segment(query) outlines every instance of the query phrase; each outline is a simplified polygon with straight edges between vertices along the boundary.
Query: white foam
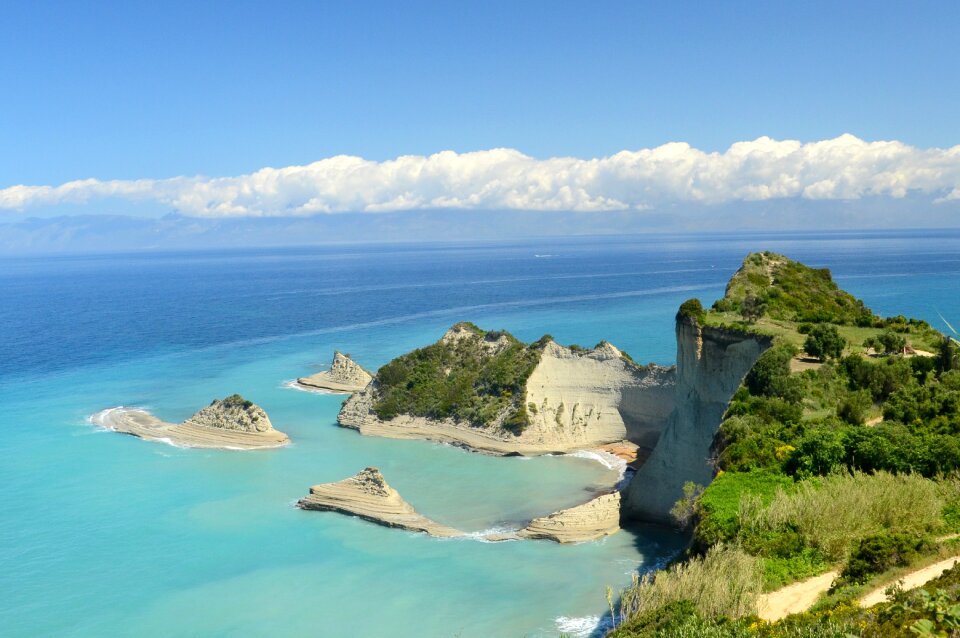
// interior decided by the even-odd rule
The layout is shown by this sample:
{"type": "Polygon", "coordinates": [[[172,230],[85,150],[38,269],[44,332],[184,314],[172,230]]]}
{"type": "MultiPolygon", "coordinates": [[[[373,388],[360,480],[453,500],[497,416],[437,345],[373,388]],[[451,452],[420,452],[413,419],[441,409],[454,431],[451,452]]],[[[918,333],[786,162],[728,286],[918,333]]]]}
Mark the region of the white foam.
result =
{"type": "Polygon", "coordinates": [[[518,532],[520,528],[501,526],[496,526],[486,529],[473,532],[468,532],[459,537],[463,539],[476,541],[486,543],[506,542],[519,539],[512,538],[498,539],[491,539],[490,536],[497,536],[507,534],[512,534],[518,532]]]}
{"type": "Polygon", "coordinates": [[[624,477],[628,466],[626,461],[615,455],[604,451],[596,450],[580,450],[567,455],[569,456],[587,459],[599,462],[609,469],[618,472],[620,479],[624,477]]]}
{"type": "Polygon", "coordinates": [[[575,617],[571,617],[561,616],[554,619],[558,632],[580,638],[587,638],[592,636],[603,635],[610,626],[610,619],[607,617],[601,618],[600,616],[592,615],[591,616],[575,617]]]}
{"type": "Polygon", "coordinates": [[[300,384],[295,380],[287,380],[282,382],[281,387],[287,389],[291,389],[303,392],[315,394],[334,395],[344,394],[346,393],[332,391],[318,388],[309,388],[300,384]]]}

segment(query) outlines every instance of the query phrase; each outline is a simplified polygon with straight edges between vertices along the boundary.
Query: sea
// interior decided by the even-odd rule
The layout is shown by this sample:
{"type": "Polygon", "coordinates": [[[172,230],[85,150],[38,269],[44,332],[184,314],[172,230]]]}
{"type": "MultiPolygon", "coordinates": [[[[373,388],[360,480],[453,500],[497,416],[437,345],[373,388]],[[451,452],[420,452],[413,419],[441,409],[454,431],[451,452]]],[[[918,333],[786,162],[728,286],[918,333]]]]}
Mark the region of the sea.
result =
{"type": "Polygon", "coordinates": [[[428,442],[369,438],[335,425],[343,396],[293,390],[290,380],[325,369],[337,348],[372,370],[404,352],[437,340],[452,323],[467,320],[532,341],[548,332],[561,343],[589,346],[608,339],[640,362],[675,362],[674,315],[681,301],[698,296],[707,306],[723,294],[725,283],[750,251],[772,250],[834,272],[836,280],[881,314],[909,314],[947,331],[943,318],[960,326],[960,231],[937,231],[652,235],[554,238],[494,243],[381,244],[278,249],[0,258],[0,634],[7,636],[269,636],[429,638],[590,636],[610,622],[607,595],[675,556],[685,541],[672,530],[640,525],[599,541],[565,546],[546,541],[483,542],[481,531],[516,528],[533,517],[579,503],[617,478],[618,468],[585,455],[498,459],[428,442]],[[106,431],[91,425],[90,415],[114,406],[144,407],[168,422],[182,420],[212,400],[235,392],[259,404],[294,443],[287,448],[253,452],[183,449],[106,431]],[[382,527],[340,514],[299,511],[294,504],[312,485],[346,478],[367,466],[377,466],[406,499],[429,518],[478,534],[445,541],[382,527]]]}

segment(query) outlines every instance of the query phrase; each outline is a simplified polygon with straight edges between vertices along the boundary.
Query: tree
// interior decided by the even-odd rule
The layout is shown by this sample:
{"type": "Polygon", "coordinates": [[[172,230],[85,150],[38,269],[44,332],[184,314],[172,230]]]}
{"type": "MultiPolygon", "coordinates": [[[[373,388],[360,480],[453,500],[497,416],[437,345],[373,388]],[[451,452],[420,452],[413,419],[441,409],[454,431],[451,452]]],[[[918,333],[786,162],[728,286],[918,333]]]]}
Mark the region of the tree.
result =
{"type": "Polygon", "coordinates": [[[740,312],[744,319],[752,323],[758,320],[766,311],[767,306],[760,298],[751,294],[747,294],[741,303],[740,312]]]}
{"type": "Polygon", "coordinates": [[[940,343],[938,348],[937,367],[941,373],[950,371],[960,367],[960,355],[956,344],[953,339],[945,336],[940,343]]]}
{"type": "Polygon", "coordinates": [[[835,326],[828,324],[818,324],[811,327],[804,346],[805,352],[823,361],[831,358],[835,359],[840,358],[847,343],[835,326]]]}
{"type": "Polygon", "coordinates": [[[877,337],[877,344],[882,348],[882,352],[886,354],[897,353],[902,352],[907,344],[906,337],[891,330],[887,330],[877,337]]]}

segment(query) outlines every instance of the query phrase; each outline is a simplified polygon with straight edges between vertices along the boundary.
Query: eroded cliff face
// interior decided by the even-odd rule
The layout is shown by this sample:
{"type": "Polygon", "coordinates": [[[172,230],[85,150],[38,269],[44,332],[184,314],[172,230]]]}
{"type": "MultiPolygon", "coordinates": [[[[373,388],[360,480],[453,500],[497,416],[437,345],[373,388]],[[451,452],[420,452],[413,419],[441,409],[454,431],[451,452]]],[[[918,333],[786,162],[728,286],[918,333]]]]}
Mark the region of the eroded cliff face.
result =
{"type": "Polygon", "coordinates": [[[527,440],[548,442],[583,443],[628,440],[647,450],[653,448],[673,407],[675,369],[656,366],[639,367],[625,360],[618,348],[606,342],[587,352],[577,352],[550,341],[544,348],[540,363],[528,379],[525,397],[530,424],[521,436],[527,440]]]}
{"type": "MultiPolygon", "coordinates": [[[[446,442],[493,454],[537,454],[572,451],[625,440],[636,444],[644,454],[653,448],[673,409],[675,369],[652,365],[638,366],[627,360],[617,348],[605,342],[590,350],[573,350],[550,341],[544,344],[536,366],[528,378],[523,399],[529,423],[519,435],[502,427],[502,418],[488,427],[477,427],[447,419],[442,421],[402,414],[390,420],[380,420],[373,409],[380,390],[376,380],[345,402],[338,419],[341,425],[359,430],[362,434],[406,438],[424,438],[446,442]]],[[[493,350],[511,345],[508,340],[484,341],[484,347],[493,350]]],[[[443,340],[476,337],[462,331],[450,330],[443,340]]]]}
{"type": "Polygon", "coordinates": [[[719,425],[733,395],[758,358],[772,343],[771,338],[725,329],[699,326],[693,318],[678,318],[676,329],[677,337],[677,376],[675,390],[675,407],[653,452],[634,477],[625,492],[622,512],[623,518],[671,524],[670,511],[676,501],[683,496],[683,485],[689,481],[705,486],[711,482],[714,472],[710,459],[710,449],[719,425]]]}

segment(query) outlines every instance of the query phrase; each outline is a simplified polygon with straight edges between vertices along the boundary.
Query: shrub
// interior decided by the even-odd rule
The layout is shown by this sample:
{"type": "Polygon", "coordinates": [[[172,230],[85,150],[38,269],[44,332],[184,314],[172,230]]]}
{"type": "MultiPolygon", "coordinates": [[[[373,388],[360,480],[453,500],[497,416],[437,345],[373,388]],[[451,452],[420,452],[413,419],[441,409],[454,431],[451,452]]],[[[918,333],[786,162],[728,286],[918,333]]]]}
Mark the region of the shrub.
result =
{"type": "Polygon", "coordinates": [[[686,600],[690,602],[692,609],[708,618],[744,616],[755,612],[757,599],[762,585],[760,561],[737,547],[720,544],[710,549],[704,557],[695,557],[652,575],[641,578],[634,576],[634,583],[621,593],[621,620],[652,612],[671,604],[686,600]]]}
{"type": "Polygon", "coordinates": [[[858,542],[851,552],[849,559],[840,576],[841,582],[857,584],[863,583],[876,574],[882,573],[893,567],[910,565],[922,551],[930,548],[931,544],[927,539],[912,534],[900,533],[881,533],[864,538],[858,542]]]}
{"type": "Polygon", "coordinates": [[[788,344],[779,344],[769,349],[760,356],[745,378],[744,383],[752,395],[758,396],[779,397],[792,402],[798,402],[802,397],[802,390],[794,379],[790,375],[790,362],[795,352],[792,346],[788,344]]]}
{"type": "Polygon", "coordinates": [[[681,304],[677,314],[677,319],[688,318],[692,318],[702,325],[705,321],[706,313],[699,299],[695,298],[691,298],[681,304]]]}
{"type": "Polygon", "coordinates": [[[755,508],[745,515],[741,525],[753,531],[795,529],[803,535],[808,545],[822,551],[827,558],[838,561],[848,553],[853,540],[885,532],[901,532],[923,535],[940,525],[944,501],[936,482],[914,475],[897,475],[881,472],[872,475],[855,472],[851,474],[835,474],[821,479],[799,482],[794,491],[779,491],[766,509],[755,508]]]}
{"type": "Polygon", "coordinates": [[[835,326],[827,324],[820,324],[812,326],[805,341],[804,348],[807,353],[821,360],[833,359],[840,358],[847,343],[835,326]]]}
{"type": "Polygon", "coordinates": [[[901,352],[907,344],[905,336],[891,330],[887,330],[878,336],[876,342],[879,346],[882,353],[894,353],[901,352]]]}
{"type": "Polygon", "coordinates": [[[865,417],[867,412],[872,405],[872,399],[870,393],[864,390],[854,392],[850,392],[842,398],[837,408],[837,416],[844,421],[853,425],[862,425],[865,421],[865,417]]]}

